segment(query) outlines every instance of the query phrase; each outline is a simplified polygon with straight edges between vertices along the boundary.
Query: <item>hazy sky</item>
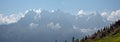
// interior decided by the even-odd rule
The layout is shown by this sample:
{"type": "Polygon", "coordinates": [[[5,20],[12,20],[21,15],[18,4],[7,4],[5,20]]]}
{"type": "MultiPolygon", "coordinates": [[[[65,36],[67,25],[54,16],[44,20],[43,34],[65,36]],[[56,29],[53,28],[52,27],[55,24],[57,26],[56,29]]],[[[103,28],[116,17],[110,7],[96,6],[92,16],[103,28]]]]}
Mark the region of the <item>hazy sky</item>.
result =
{"type": "Polygon", "coordinates": [[[68,12],[74,12],[80,10],[80,9],[85,10],[93,10],[97,11],[106,10],[115,10],[120,8],[120,4],[119,6],[120,2],[120,0],[0,0],[0,13],[10,13],[14,12],[12,13],[16,12],[20,12],[30,9],[39,9],[39,8],[47,10],[58,9],[68,12]]]}

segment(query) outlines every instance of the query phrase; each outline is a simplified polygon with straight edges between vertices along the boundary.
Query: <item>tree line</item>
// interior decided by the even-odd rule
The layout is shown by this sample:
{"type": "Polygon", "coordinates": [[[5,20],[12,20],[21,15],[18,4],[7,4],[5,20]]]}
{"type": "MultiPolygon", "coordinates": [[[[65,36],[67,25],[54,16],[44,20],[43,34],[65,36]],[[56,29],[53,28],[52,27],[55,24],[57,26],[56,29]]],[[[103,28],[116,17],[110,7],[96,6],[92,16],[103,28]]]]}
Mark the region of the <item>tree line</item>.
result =
{"type": "MultiPolygon", "coordinates": [[[[73,36],[71,41],[74,42],[80,42],[80,40],[79,39],[75,39],[75,37],[73,36]]],[[[66,39],[64,42],[68,42],[66,39]]],[[[56,39],[55,42],[58,42],[56,39]]]]}
{"type": "Polygon", "coordinates": [[[79,41],[83,42],[90,42],[86,40],[90,40],[95,39],[103,38],[109,35],[114,35],[118,33],[119,31],[120,33],[120,20],[116,21],[115,23],[111,24],[109,24],[111,25],[103,28],[104,29],[99,30],[90,36],[86,36],[79,41]]]}

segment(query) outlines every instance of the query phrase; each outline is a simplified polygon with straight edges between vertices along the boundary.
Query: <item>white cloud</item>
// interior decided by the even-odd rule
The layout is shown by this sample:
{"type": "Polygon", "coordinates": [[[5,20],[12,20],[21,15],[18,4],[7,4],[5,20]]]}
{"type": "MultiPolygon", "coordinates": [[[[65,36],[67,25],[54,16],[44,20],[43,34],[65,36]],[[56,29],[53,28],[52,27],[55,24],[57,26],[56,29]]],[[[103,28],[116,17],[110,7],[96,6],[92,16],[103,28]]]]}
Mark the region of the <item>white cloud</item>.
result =
{"type": "Polygon", "coordinates": [[[82,10],[81,10],[79,11],[78,12],[77,16],[82,16],[86,14],[87,13],[82,10]]]}
{"type": "Polygon", "coordinates": [[[15,23],[21,19],[23,17],[25,16],[22,14],[12,14],[8,16],[6,16],[2,14],[0,14],[0,24],[6,24],[15,23]]]}
{"type": "Polygon", "coordinates": [[[110,21],[108,20],[107,19],[110,14],[107,12],[101,12],[100,16],[101,15],[103,19],[103,23],[104,22],[110,21]]]}
{"type": "Polygon", "coordinates": [[[55,10],[51,10],[52,13],[56,11],[55,10]]]}
{"type": "Polygon", "coordinates": [[[112,21],[116,21],[120,19],[120,9],[118,10],[110,12],[112,13],[108,16],[107,20],[112,21]]]}
{"type": "Polygon", "coordinates": [[[95,11],[87,11],[82,10],[78,11],[79,12],[75,15],[79,17],[80,17],[93,15],[94,16],[98,13],[95,11]]]}
{"type": "Polygon", "coordinates": [[[41,17],[40,15],[41,11],[41,9],[28,9],[30,10],[26,10],[24,13],[12,14],[8,15],[0,14],[0,24],[9,24],[18,22],[18,21],[26,15],[29,11],[34,11],[37,15],[33,18],[35,18],[35,20],[41,17]]]}
{"type": "MultiPolygon", "coordinates": [[[[83,10],[78,11],[78,14],[75,15],[77,16],[76,19],[79,17],[88,16],[88,17],[93,16],[97,16],[95,15],[99,14],[104,18],[102,19],[106,19],[108,21],[116,21],[120,19],[120,9],[115,11],[109,12],[104,12],[106,11],[99,13],[95,11],[91,11],[87,12],[83,10]]],[[[87,18],[88,21],[90,18],[87,18]]]]}
{"type": "Polygon", "coordinates": [[[73,26],[73,30],[78,31],[76,32],[81,32],[87,34],[92,32],[98,29],[95,28],[91,29],[92,28],[86,28],[78,27],[74,25],[73,26]]]}
{"type": "Polygon", "coordinates": [[[87,28],[83,28],[79,30],[83,33],[87,33],[92,31],[93,30],[87,28]]]}
{"type": "Polygon", "coordinates": [[[40,25],[35,23],[31,23],[29,24],[30,28],[35,28],[39,26],[40,25]]]}
{"type": "Polygon", "coordinates": [[[60,29],[61,27],[59,23],[56,23],[56,24],[52,22],[48,24],[47,23],[47,27],[54,29],[60,29]]]}
{"type": "Polygon", "coordinates": [[[33,10],[36,14],[40,14],[42,12],[41,9],[33,9],[33,10]]]}
{"type": "Polygon", "coordinates": [[[102,12],[101,15],[103,17],[108,17],[108,13],[106,12],[102,12]]]}
{"type": "Polygon", "coordinates": [[[31,10],[27,10],[23,13],[26,14],[31,10]]]}

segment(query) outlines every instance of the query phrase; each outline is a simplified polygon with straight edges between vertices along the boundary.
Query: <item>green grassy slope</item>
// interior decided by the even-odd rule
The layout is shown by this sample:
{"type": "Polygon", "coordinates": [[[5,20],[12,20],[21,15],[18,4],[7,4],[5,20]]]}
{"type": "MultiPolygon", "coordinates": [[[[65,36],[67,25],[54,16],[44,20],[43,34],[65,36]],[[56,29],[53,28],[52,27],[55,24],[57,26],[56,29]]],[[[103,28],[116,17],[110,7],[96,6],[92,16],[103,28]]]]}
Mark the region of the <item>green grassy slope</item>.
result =
{"type": "Polygon", "coordinates": [[[92,42],[120,42],[120,33],[118,33],[114,35],[110,35],[103,38],[90,40],[92,42]]]}
{"type": "MultiPolygon", "coordinates": [[[[119,32],[114,35],[112,35],[110,34],[104,37],[104,38],[98,38],[98,39],[90,39],[83,42],[120,42],[120,29],[119,29],[119,32]]],[[[120,28],[120,27],[119,27],[120,28]]]]}
{"type": "Polygon", "coordinates": [[[120,20],[116,22],[115,23],[110,25],[111,26],[105,27],[104,28],[104,29],[99,30],[90,36],[86,36],[85,38],[81,39],[81,42],[120,42],[120,20]]]}

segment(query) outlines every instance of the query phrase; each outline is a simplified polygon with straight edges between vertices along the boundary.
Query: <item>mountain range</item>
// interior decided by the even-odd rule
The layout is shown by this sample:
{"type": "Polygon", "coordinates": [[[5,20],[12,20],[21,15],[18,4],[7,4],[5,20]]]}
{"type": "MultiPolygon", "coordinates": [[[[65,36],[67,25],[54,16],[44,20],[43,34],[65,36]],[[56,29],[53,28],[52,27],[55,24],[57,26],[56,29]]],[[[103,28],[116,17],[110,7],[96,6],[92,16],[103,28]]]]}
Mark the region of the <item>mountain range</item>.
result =
{"type": "Polygon", "coordinates": [[[46,10],[30,10],[26,11],[26,12],[23,17],[20,18],[17,22],[8,24],[1,24],[0,27],[0,42],[54,42],[54,40],[58,40],[58,42],[64,42],[64,40],[68,40],[68,42],[72,42],[71,41],[70,37],[71,38],[74,36],[80,39],[86,35],[91,34],[99,29],[100,29],[105,26],[106,26],[112,22],[110,21],[109,21],[105,18],[98,12],[88,13],[90,14],[84,15],[86,14],[79,15],[75,15],[68,13],[65,12],[60,10],[54,10],[50,11],[46,10]]]}

